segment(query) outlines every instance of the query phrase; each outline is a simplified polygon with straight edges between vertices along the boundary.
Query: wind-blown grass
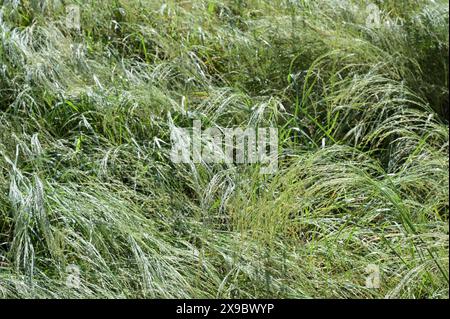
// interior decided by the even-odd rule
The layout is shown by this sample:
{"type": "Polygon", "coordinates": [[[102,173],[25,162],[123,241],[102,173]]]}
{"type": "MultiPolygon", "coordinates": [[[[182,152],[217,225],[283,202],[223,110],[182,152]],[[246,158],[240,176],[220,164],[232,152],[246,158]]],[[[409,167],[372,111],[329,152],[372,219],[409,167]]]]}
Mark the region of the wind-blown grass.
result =
{"type": "Polygon", "coordinates": [[[448,1],[374,1],[380,9],[380,26],[367,24],[367,2],[357,0],[303,1],[157,1],[120,0],[114,1],[0,1],[0,298],[449,298],[449,243],[448,1]],[[259,165],[177,164],[170,161],[170,130],[173,125],[188,126],[198,118],[205,126],[228,127],[278,126],[279,136],[279,170],[273,175],[259,175],[259,165]],[[378,265],[382,274],[379,289],[366,288],[367,265],[378,265]],[[65,18],[68,4],[80,5],[80,30],[69,27],[65,18]],[[80,287],[66,286],[69,264],[80,268],[80,287]]]}

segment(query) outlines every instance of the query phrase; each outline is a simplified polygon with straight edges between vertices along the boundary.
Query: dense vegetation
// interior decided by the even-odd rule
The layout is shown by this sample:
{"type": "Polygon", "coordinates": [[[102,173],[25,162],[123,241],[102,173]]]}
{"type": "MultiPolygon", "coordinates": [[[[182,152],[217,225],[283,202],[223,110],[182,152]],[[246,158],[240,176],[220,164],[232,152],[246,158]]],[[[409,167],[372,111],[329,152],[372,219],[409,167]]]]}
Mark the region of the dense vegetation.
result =
{"type": "Polygon", "coordinates": [[[126,0],[104,1],[0,0],[0,298],[151,298],[200,297],[211,298],[325,298],[449,298],[449,243],[448,1],[402,0],[367,1],[349,0],[194,0],[190,1],[126,0]],[[175,164],[170,159],[170,131],[173,126],[189,127],[194,119],[201,119],[205,126],[228,127],[278,126],[279,133],[279,170],[273,175],[259,174],[259,165],[175,164]],[[371,264],[379,266],[382,276],[379,289],[366,288],[366,269],[371,264]],[[80,5],[80,29],[68,22],[67,9],[70,4],[80,5]],[[69,265],[80,267],[80,287],[66,285],[69,265]],[[377,7],[380,11],[380,21],[369,18],[377,7]]]}

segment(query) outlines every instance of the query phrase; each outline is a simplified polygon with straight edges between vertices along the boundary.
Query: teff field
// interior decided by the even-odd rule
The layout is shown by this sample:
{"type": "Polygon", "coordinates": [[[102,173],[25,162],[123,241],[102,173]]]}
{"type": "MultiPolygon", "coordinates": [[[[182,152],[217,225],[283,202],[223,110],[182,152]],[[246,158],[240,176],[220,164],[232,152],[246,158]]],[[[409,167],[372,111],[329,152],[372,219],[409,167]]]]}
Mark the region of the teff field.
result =
{"type": "Polygon", "coordinates": [[[193,0],[189,1],[133,0],[96,1],[92,0],[0,0],[0,298],[449,298],[449,80],[449,1],[401,0],[193,0]],[[261,163],[179,162],[171,161],[171,133],[174,127],[192,128],[193,120],[215,128],[277,128],[277,171],[261,175],[261,163]]]}

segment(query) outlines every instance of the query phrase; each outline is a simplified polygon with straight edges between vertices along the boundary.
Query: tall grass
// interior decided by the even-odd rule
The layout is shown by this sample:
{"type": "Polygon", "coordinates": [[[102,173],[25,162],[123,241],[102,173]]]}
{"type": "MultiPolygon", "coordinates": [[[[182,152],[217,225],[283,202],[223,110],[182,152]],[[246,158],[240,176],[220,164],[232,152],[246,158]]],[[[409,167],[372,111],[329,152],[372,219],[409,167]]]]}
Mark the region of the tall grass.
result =
{"type": "Polygon", "coordinates": [[[0,297],[5,298],[326,298],[448,298],[449,238],[448,1],[373,1],[380,9],[380,25],[367,24],[368,2],[356,0],[299,1],[227,0],[161,1],[157,0],[77,1],[0,1],[0,297]],[[279,169],[275,175],[260,175],[258,165],[176,164],[170,161],[170,128],[174,125],[187,126],[199,118],[206,125],[220,127],[278,126],[279,136],[279,169]],[[381,281],[379,289],[366,288],[366,267],[372,263],[381,269],[381,281]],[[80,28],[71,28],[66,19],[68,4],[80,5],[80,28]],[[70,264],[79,267],[81,282],[77,288],[66,284],[70,264]]]}

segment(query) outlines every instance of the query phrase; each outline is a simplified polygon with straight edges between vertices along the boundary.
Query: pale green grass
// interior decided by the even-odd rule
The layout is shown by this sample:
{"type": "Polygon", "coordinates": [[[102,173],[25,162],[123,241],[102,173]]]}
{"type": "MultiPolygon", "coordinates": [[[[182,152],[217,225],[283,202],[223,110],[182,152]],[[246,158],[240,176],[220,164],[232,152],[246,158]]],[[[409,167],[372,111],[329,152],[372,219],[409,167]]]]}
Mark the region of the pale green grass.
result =
{"type": "Polygon", "coordinates": [[[226,0],[161,1],[157,0],[77,1],[24,1],[0,0],[0,298],[444,298],[448,298],[449,246],[448,1],[373,1],[381,7],[381,26],[366,25],[368,2],[355,0],[300,1],[226,0]],[[231,127],[277,126],[279,130],[279,171],[273,175],[259,175],[259,165],[175,164],[170,161],[170,126],[191,126],[194,119],[201,119],[204,126],[231,127]],[[81,9],[81,30],[67,28],[65,5],[78,4],[81,9]],[[379,265],[381,272],[381,288],[371,290],[365,286],[367,265],[379,265]],[[67,288],[68,264],[80,267],[81,287],[67,288]]]}

